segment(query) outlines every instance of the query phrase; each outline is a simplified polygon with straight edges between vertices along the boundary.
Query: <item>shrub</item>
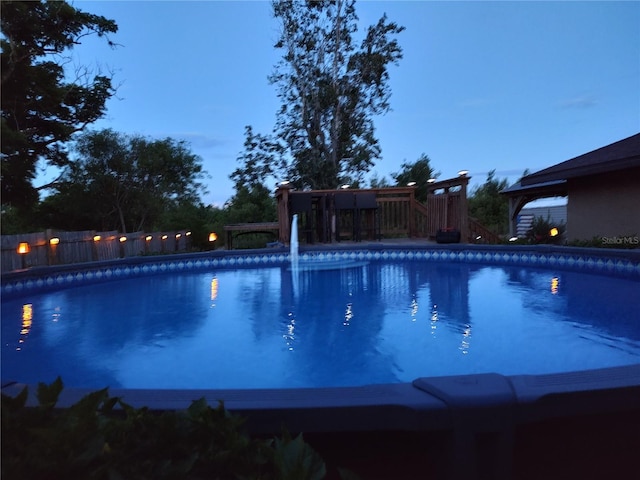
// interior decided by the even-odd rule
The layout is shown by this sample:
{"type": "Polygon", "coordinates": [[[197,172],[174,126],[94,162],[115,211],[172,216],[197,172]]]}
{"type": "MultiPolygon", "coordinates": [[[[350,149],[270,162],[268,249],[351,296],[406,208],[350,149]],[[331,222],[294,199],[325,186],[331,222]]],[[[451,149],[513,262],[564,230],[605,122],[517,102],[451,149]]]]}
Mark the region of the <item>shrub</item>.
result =
{"type": "Polygon", "coordinates": [[[26,407],[28,392],[26,386],[16,398],[2,394],[2,458],[1,475],[3,479],[93,478],[98,479],[194,479],[198,478],[319,479],[325,476],[325,464],[318,454],[299,436],[293,438],[285,433],[280,439],[254,439],[242,431],[243,419],[228,412],[221,403],[215,408],[209,407],[204,399],[194,401],[187,410],[158,412],[130,406],[117,397],[110,397],[107,389],[90,393],[69,408],[55,409],[63,385],[60,377],[50,385],[39,384],[37,392],[38,407],[26,407]]]}

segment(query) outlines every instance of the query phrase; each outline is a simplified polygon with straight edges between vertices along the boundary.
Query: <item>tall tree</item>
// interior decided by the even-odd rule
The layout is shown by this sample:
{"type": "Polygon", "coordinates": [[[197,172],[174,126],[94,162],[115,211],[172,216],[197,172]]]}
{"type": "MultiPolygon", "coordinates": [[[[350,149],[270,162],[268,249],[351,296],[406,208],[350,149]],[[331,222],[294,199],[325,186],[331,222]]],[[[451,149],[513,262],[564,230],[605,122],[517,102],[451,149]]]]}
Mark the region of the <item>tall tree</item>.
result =
{"type": "Polygon", "coordinates": [[[48,202],[55,202],[60,216],[87,219],[87,209],[93,208],[91,217],[97,223],[89,228],[109,229],[116,228],[123,232],[142,230],[151,231],[158,223],[164,211],[174,207],[181,202],[197,203],[203,187],[198,181],[204,174],[200,157],[192,153],[185,142],[171,139],[153,140],[138,136],[130,136],[108,130],[80,134],[75,147],[78,159],[66,167],[61,180],[56,186],[57,193],[48,202]]]}
{"type": "Polygon", "coordinates": [[[509,213],[507,197],[499,193],[509,185],[507,179],[499,179],[495,178],[495,169],[488,173],[487,178],[484,184],[474,189],[469,198],[469,214],[495,233],[504,234],[508,232],[508,219],[509,213]]]}
{"type": "Polygon", "coordinates": [[[373,116],[386,113],[390,109],[389,101],[390,95],[388,66],[399,62],[403,51],[394,37],[405,28],[388,21],[385,14],[375,25],[369,27],[359,47],[355,47],[353,37],[357,30],[356,0],[309,0],[302,2],[291,0],[274,0],[273,6],[274,15],[281,25],[280,38],[274,46],[284,52],[269,81],[277,85],[282,104],[274,132],[287,148],[290,161],[287,169],[289,178],[297,187],[334,188],[340,183],[359,181],[381,155],[381,149],[374,133],[373,116]]]}
{"type": "Polygon", "coordinates": [[[103,17],[83,12],[63,1],[3,1],[0,11],[1,21],[1,133],[2,137],[1,158],[2,202],[19,207],[29,207],[38,201],[37,192],[32,183],[36,173],[36,164],[41,158],[47,165],[64,166],[69,161],[65,144],[73,135],[104,115],[106,100],[115,93],[109,76],[100,74],[92,75],[85,66],[72,73],[77,77],[70,81],[64,64],[70,64],[68,54],[85,36],[93,34],[104,36],[117,31],[116,23],[103,17]]]}
{"type": "Polygon", "coordinates": [[[277,218],[275,202],[271,191],[266,185],[269,180],[277,174],[283,148],[279,143],[264,135],[254,133],[251,126],[246,126],[245,133],[244,151],[236,158],[242,166],[237,168],[229,177],[234,182],[236,193],[229,201],[226,208],[227,220],[232,223],[241,222],[251,222],[272,221],[277,218]]]}
{"type": "Polygon", "coordinates": [[[390,174],[395,181],[397,186],[405,186],[411,182],[415,182],[416,188],[415,196],[418,201],[426,203],[428,194],[428,180],[432,178],[436,178],[440,175],[434,171],[430,164],[430,158],[423,152],[417,161],[410,163],[404,161],[401,165],[401,171],[390,174]]]}

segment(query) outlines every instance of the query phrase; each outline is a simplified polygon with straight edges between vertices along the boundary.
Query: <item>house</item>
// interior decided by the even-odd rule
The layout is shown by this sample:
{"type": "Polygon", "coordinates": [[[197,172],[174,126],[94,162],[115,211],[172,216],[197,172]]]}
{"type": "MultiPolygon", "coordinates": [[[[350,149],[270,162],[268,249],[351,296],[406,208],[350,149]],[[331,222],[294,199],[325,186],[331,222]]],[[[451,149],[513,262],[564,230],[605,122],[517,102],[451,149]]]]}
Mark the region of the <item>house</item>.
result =
{"type": "Polygon", "coordinates": [[[631,239],[632,243],[637,243],[640,236],[640,133],[523,177],[519,182],[501,192],[509,198],[510,232],[515,235],[518,215],[526,204],[537,199],[561,196],[567,196],[567,240],[591,240],[597,237],[603,241],[614,239],[631,239]]]}

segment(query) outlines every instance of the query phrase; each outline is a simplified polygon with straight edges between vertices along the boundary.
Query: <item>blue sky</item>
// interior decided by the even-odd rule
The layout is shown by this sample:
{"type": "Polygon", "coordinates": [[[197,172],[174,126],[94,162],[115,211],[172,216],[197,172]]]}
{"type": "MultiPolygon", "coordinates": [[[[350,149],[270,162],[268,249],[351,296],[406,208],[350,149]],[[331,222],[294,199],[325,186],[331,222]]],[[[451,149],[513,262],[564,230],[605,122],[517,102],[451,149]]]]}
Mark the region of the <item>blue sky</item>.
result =
{"type": "MultiPolygon", "coordinates": [[[[407,28],[397,37],[405,53],[399,65],[390,69],[391,112],[374,120],[383,155],[372,171],[380,177],[399,171],[402,161],[413,162],[424,152],[442,179],[455,176],[460,169],[469,169],[473,186],[483,183],[489,170],[496,169],[498,177],[514,183],[525,169],[535,171],[640,132],[640,2],[500,2],[360,1],[356,4],[361,33],[386,12],[389,19],[407,28]]],[[[117,97],[109,100],[107,116],[92,126],[154,137],[171,137],[188,141],[209,175],[204,203],[221,205],[235,193],[228,176],[238,165],[236,159],[243,149],[245,125],[252,125],[255,132],[271,133],[279,104],[275,87],[266,81],[281,53],[273,48],[279,30],[268,1],[75,1],[76,8],[116,20],[120,30],[110,38],[121,46],[112,51],[99,39],[88,39],[74,50],[75,62],[112,71],[119,86],[117,97]]]]}

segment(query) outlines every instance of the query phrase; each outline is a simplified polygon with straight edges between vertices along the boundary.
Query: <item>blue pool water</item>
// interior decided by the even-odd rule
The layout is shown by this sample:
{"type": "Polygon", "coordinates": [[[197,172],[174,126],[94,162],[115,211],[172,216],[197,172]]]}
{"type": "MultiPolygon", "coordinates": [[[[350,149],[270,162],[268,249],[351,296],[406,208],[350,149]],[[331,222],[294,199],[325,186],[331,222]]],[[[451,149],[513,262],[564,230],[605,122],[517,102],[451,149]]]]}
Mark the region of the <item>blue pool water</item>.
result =
{"type": "Polygon", "coordinates": [[[27,383],[53,380],[59,374],[67,386],[141,388],[284,388],[342,386],[404,382],[427,376],[492,372],[508,375],[552,373],[640,363],[640,315],[637,302],[640,281],[571,271],[441,262],[358,262],[345,268],[291,270],[285,266],[233,269],[216,268],[205,271],[153,275],[69,288],[45,293],[28,293],[2,302],[2,383],[14,380],[27,383]]]}

